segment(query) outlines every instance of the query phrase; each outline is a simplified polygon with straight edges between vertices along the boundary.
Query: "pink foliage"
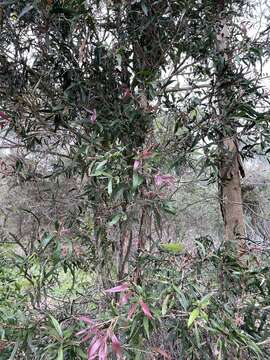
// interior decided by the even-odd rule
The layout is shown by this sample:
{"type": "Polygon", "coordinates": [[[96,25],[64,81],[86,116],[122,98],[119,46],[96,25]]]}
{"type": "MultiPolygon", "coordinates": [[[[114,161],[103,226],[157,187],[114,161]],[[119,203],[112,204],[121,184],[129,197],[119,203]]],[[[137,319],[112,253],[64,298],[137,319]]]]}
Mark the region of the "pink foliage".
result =
{"type": "Polygon", "coordinates": [[[123,284],[118,286],[105,290],[105,292],[110,293],[116,293],[120,292],[127,291],[129,288],[128,284],[123,284]]]}
{"type": "Polygon", "coordinates": [[[128,320],[132,319],[132,318],[136,311],[137,305],[138,304],[132,304],[128,313],[128,320]]]}
{"type": "Polygon", "coordinates": [[[112,333],[111,338],[112,344],[112,348],[115,354],[121,355],[121,344],[120,342],[114,333],[112,333]]]}
{"type": "Polygon", "coordinates": [[[87,355],[87,360],[107,360],[109,352],[107,347],[111,346],[111,350],[116,354],[118,359],[122,359],[122,355],[121,344],[119,340],[110,327],[105,329],[104,326],[101,322],[100,324],[96,323],[92,320],[86,316],[81,316],[79,319],[85,322],[91,326],[85,329],[79,331],[76,335],[79,336],[84,335],[81,342],[85,342],[92,338],[92,340],[88,348],[87,355]]]}
{"type": "Polygon", "coordinates": [[[94,336],[94,337],[88,349],[88,360],[95,360],[98,354],[99,350],[103,343],[103,339],[98,337],[99,336],[94,336]]]}
{"type": "Polygon", "coordinates": [[[155,183],[158,187],[165,185],[166,186],[172,186],[175,182],[175,178],[171,175],[163,175],[157,174],[154,179],[155,183]]]}
{"type": "Polygon", "coordinates": [[[140,300],[139,303],[143,312],[145,315],[146,316],[150,319],[153,319],[153,317],[151,313],[147,304],[142,300],[140,300]]]}
{"type": "Polygon", "coordinates": [[[96,123],[97,115],[96,109],[93,109],[92,114],[91,114],[89,119],[92,124],[95,124],[96,123]]]}
{"type": "MultiPolygon", "coordinates": [[[[88,326],[87,328],[79,331],[76,335],[82,337],[81,341],[86,342],[91,339],[92,340],[88,348],[88,360],[107,360],[111,350],[117,357],[117,359],[123,359],[122,354],[121,344],[119,340],[113,331],[115,325],[115,321],[113,318],[110,326],[104,328],[104,323],[99,323],[93,320],[87,316],[84,315],[79,317],[80,320],[85,322],[88,326]]],[[[105,290],[108,294],[115,293],[124,292],[120,299],[118,304],[121,306],[127,304],[129,298],[136,296],[136,293],[129,290],[129,285],[126,283],[124,283],[115,287],[105,290]]],[[[128,314],[127,319],[131,320],[139,305],[144,315],[149,319],[153,319],[153,315],[151,313],[147,304],[142,300],[142,299],[137,302],[132,304],[131,305],[128,314]]]]}
{"type": "Polygon", "coordinates": [[[152,157],[153,153],[153,152],[147,149],[145,149],[140,155],[141,159],[146,159],[152,157]]]}
{"type": "Polygon", "coordinates": [[[85,322],[91,325],[93,325],[95,322],[91,319],[86,316],[80,316],[79,319],[80,320],[85,322]]]}
{"type": "Polygon", "coordinates": [[[140,168],[141,162],[140,160],[135,160],[133,165],[133,169],[136,170],[138,170],[139,166],[140,168]]]}
{"type": "Polygon", "coordinates": [[[133,293],[129,292],[127,293],[122,296],[121,297],[119,300],[119,305],[123,305],[127,304],[128,300],[132,295],[132,294],[133,293]]]}
{"type": "Polygon", "coordinates": [[[99,360],[107,360],[108,350],[108,346],[106,341],[105,340],[99,350],[98,357],[99,360]]]}

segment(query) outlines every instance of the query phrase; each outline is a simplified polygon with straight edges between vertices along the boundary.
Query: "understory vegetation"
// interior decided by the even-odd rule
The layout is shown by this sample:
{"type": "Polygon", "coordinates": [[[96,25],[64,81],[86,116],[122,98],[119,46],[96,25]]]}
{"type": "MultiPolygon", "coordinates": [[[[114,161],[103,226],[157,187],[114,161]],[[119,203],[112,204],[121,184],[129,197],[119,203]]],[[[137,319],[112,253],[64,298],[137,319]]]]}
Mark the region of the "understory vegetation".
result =
{"type": "Polygon", "coordinates": [[[269,85],[269,4],[262,0],[0,0],[0,352],[0,360],[229,360],[270,359],[270,256],[269,85]]]}

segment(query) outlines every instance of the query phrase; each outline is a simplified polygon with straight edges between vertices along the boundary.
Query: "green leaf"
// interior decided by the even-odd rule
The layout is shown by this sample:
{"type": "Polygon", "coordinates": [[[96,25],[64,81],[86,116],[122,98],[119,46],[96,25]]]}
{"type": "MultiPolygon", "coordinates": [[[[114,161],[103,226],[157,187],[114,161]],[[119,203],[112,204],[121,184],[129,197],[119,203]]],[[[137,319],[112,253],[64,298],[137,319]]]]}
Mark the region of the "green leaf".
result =
{"type": "Polygon", "coordinates": [[[90,175],[93,177],[102,177],[109,178],[113,176],[111,174],[107,172],[102,170],[97,170],[99,171],[96,171],[92,174],[90,175]]]}
{"type": "Polygon", "coordinates": [[[173,215],[177,214],[176,213],[176,209],[174,205],[171,201],[165,201],[162,205],[162,207],[164,211],[173,215]]]}
{"type": "Polygon", "coordinates": [[[208,321],[208,314],[206,312],[202,311],[200,311],[200,314],[202,318],[206,321],[208,321]]]}
{"type": "Polygon", "coordinates": [[[57,356],[57,360],[64,360],[64,358],[63,347],[61,347],[63,346],[59,347],[57,356]]]}
{"type": "Polygon", "coordinates": [[[111,177],[108,182],[108,193],[111,197],[113,190],[113,182],[111,177]]]}
{"type": "Polygon", "coordinates": [[[11,354],[8,360],[14,360],[17,352],[19,348],[19,344],[20,345],[18,341],[15,343],[15,344],[11,354]]]}
{"type": "Polygon", "coordinates": [[[167,312],[168,304],[168,302],[170,298],[170,294],[168,294],[165,298],[162,305],[162,316],[165,316],[167,312]]]}
{"type": "Polygon", "coordinates": [[[143,11],[146,16],[148,16],[148,9],[145,3],[143,2],[141,2],[141,6],[143,11]]]}
{"type": "Polygon", "coordinates": [[[208,294],[206,295],[205,295],[202,299],[197,302],[200,307],[203,308],[207,307],[209,305],[212,294],[208,294]]]}
{"type": "Polygon", "coordinates": [[[131,338],[135,337],[138,333],[139,330],[141,330],[141,328],[138,324],[137,320],[134,318],[132,321],[131,327],[130,330],[130,338],[131,338]]]}
{"type": "Polygon", "coordinates": [[[104,166],[107,162],[109,160],[106,160],[96,163],[96,167],[95,172],[97,172],[104,168],[104,166]]]}
{"type": "Polygon", "coordinates": [[[195,308],[190,314],[187,325],[189,326],[187,327],[191,327],[191,326],[198,317],[200,314],[200,310],[199,308],[195,308]]]}
{"type": "Polygon", "coordinates": [[[52,112],[54,112],[63,111],[65,107],[63,104],[60,104],[56,105],[56,106],[52,108],[52,112]]]}
{"type": "Polygon", "coordinates": [[[160,244],[160,248],[164,251],[174,254],[178,254],[183,252],[184,248],[184,245],[179,243],[163,243],[165,244],[160,244]]]}
{"type": "Polygon", "coordinates": [[[108,225],[111,226],[112,226],[118,223],[122,217],[122,213],[118,213],[114,215],[108,225]]]}
{"type": "Polygon", "coordinates": [[[63,333],[61,327],[61,326],[57,320],[58,319],[56,319],[51,315],[49,315],[49,319],[50,318],[52,324],[60,337],[63,337],[63,333]]]}
{"type": "Polygon", "coordinates": [[[140,175],[138,173],[134,172],[133,175],[133,185],[132,183],[133,190],[135,190],[144,182],[144,178],[140,175]]]}
{"type": "Polygon", "coordinates": [[[148,339],[150,338],[149,327],[149,321],[147,317],[145,315],[143,318],[143,323],[144,329],[148,339]]]}
{"type": "Polygon", "coordinates": [[[18,20],[32,10],[34,9],[32,8],[34,8],[32,4],[30,4],[30,3],[26,5],[22,10],[18,17],[18,20]]]}
{"type": "Polygon", "coordinates": [[[54,235],[47,233],[46,232],[41,241],[41,243],[42,247],[45,248],[46,248],[53,239],[54,237],[54,235]]]}
{"type": "Polygon", "coordinates": [[[87,359],[88,358],[84,351],[82,349],[78,348],[76,348],[76,352],[79,356],[81,359],[87,359]]]}
{"type": "Polygon", "coordinates": [[[120,53],[119,52],[116,54],[116,58],[118,66],[121,66],[122,62],[122,57],[120,53]]]}
{"type": "Polygon", "coordinates": [[[189,302],[183,292],[182,295],[181,293],[178,299],[181,305],[186,312],[187,308],[188,310],[189,302]]]}

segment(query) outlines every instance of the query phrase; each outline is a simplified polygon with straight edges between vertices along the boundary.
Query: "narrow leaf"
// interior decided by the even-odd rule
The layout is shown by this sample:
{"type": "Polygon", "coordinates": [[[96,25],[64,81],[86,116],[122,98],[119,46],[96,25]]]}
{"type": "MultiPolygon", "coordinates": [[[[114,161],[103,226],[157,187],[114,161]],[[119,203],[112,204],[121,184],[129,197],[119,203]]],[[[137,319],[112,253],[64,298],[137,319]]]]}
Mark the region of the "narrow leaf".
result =
{"type": "Polygon", "coordinates": [[[111,337],[112,345],[112,349],[114,352],[115,353],[119,355],[121,354],[121,344],[120,342],[114,333],[113,332],[111,337]]]}
{"type": "Polygon", "coordinates": [[[190,314],[188,321],[188,327],[192,327],[191,326],[198,317],[200,315],[200,311],[199,308],[195,308],[190,314]]]}
{"type": "Polygon", "coordinates": [[[80,316],[79,319],[80,320],[89,324],[92,325],[94,324],[94,321],[88,317],[86,316],[80,316]]]}
{"type": "Polygon", "coordinates": [[[98,356],[98,360],[107,360],[108,348],[107,344],[105,341],[102,346],[100,348],[98,356]]]}
{"type": "Polygon", "coordinates": [[[167,312],[168,302],[170,298],[170,294],[168,294],[165,298],[162,305],[162,316],[165,316],[167,312]]]}
{"type": "Polygon", "coordinates": [[[105,290],[105,292],[110,293],[116,293],[120,292],[127,291],[129,288],[128,284],[121,284],[123,285],[116,286],[116,287],[105,290]]]}
{"type": "Polygon", "coordinates": [[[142,300],[140,300],[140,303],[139,301],[142,310],[145,315],[146,316],[150,319],[153,319],[153,317],[151,313],[147,304],[142,300]]]}
{"type": "Polygon", "coordinates": [[[134,191],[135,190],[144,182],[144,178],[140,175],[138,173],[134,172],[133,175],[133,181],[132,186],[134,191]]]}
{"type": "Polygon", "coordinates": [[[128,313],[128,320],[131,320],[136,311],[137,305],[138,304],[132,304],[132,305],[128,313]]]}
{"type": "Polygon", "coordinates": [[[63,333],[60,325],[58,321],[51,315],[49,315],[50,319],[52,323],[52,324],[60,337],[63,337],[63,333]]]}
{"type": "Polygon", "coordinates": [[[88,349],[88,360],[94,360],[96,357],[101,346],[102,346],[103,342],[101,338],[97,338],[97,336],[95,336],[92,341],[88,349]]]}
{"type": "Polygon", "coordinates": [[[149,322],[148,317],[144,317],[143,320],[143,326],[148,339],[150,338],[149,327],[149,322]]]}
{"type": "Polygon", "coordinates": [[[58,350],[57,359],[58,360],[64,360],[64,357],[63,348],[61,345],[58,350]]]}

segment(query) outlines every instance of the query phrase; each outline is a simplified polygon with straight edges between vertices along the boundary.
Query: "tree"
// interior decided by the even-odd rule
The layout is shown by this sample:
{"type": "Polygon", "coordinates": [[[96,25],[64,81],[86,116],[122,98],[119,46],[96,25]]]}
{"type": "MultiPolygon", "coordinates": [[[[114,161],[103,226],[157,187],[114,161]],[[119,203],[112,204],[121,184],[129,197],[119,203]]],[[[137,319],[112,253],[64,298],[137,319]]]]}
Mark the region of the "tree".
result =
{"type": "MultiPolygon", "coordinates": [[[[37,232],[30,251],[21,258],[13,260],[33,289],[32,306],[41,313],[42,299],[51,285],[58,281],[61,270],[70,271],[74,282],[76,271],[86,268],[91,271],[98,290],[90,311],[98,318],[95,326],[85,338],[94,338],[89,353],[96,347],[104,359],[110,351],[120,356],[116,328],[130,343],[125,353],[137,359],[149,336],[156,331],[154,317],[161,319],[169,328],[181,329],[181,345],[174,339],[171,346],[178,354],[186,352],[199,359],[202,353],[210,359],[217,351],[225,357],[250,351],[259,352],[250,333],[258,335],[253,328],[232,330],[234,322],[233,315],[237,308],[235,283],[242,280],[243,270],[239,258],[244,247],[245,233],[240,177],[243,172],[241,157],[246,158],[261,150],[269,139],[267,112],[260,112],[256,107],[258,103],[266,104],[266,95],[259,83],[261,75],[258,67],[262,62],[265,44],[257,38],[251,39],[241,20],[243,12],[250,11],[249,3],[241,0],[219,1],[205,0],[119,1],[8,1],[1,5],[1,65],[2,95],[0,111],[3,147],[20,150],[20,155],[10,165],[14,174],[23,181],[48,181],[57,188],[61,187],[66,177],[71,179],[76,195],[71,215],[53,219],[47,232],[37,232]],[[225,244],[233,242],[234,252],[223,251],[221,239],[216,239],[220,246],[217,250],[210,238],[189,239],[185,252],[181,243],[171,244],[162,231],[168,215],[175,215],[174,194],[178,190],[177,179],[190,168],[198,181],[219,184],[220,192],[217,198],[223,212],[225,244]],[[65,235],[68,231],[72,233],[70,257],[65,235]],[[83,260],[77,259],[78,247],[74,252],[74,243],[84,250],[83,260]],[[27,164],[41,156],[40,165],[29,169],[27,164]],[[111,298],[104,300],[99,288],[106,289],[111,298]],[[201,321],[203,329],[198,336],[197,330],[201,321]],[[207,282],[214,292],[208,295],[207,282]],[[234,344],[240,347],[234,352],[234,344]],[[181,315],[176,307],[181,306],[181,315]],[[155,307],[162,308],[154,313],[155,307]]],[[[52,340],[53,354],[61,357],[65,348],[61,324],[51,318],[49,322],[62,342],[60,346],[52,340]]],[[[245,292],[259,299],[258,292],[248,289],[251,280],[258,284],[258,276],[244,278],[245,292]]],[[[75,352],[72,341],[67,346],[70,355],[75,352]]],[[[160,335],[164,340],[172,334],[169,330],[160,335]]],[[[72,305],[68,311],[71,319],[75,318],[72,305]]],[[[83,288],[87,305],[91,296],[83,288]]],[[[91,325],[92,318],[83,317],[83,321],[91,325]]],[[[156,354],[166,356],[158,347],[156,354]]]]}

